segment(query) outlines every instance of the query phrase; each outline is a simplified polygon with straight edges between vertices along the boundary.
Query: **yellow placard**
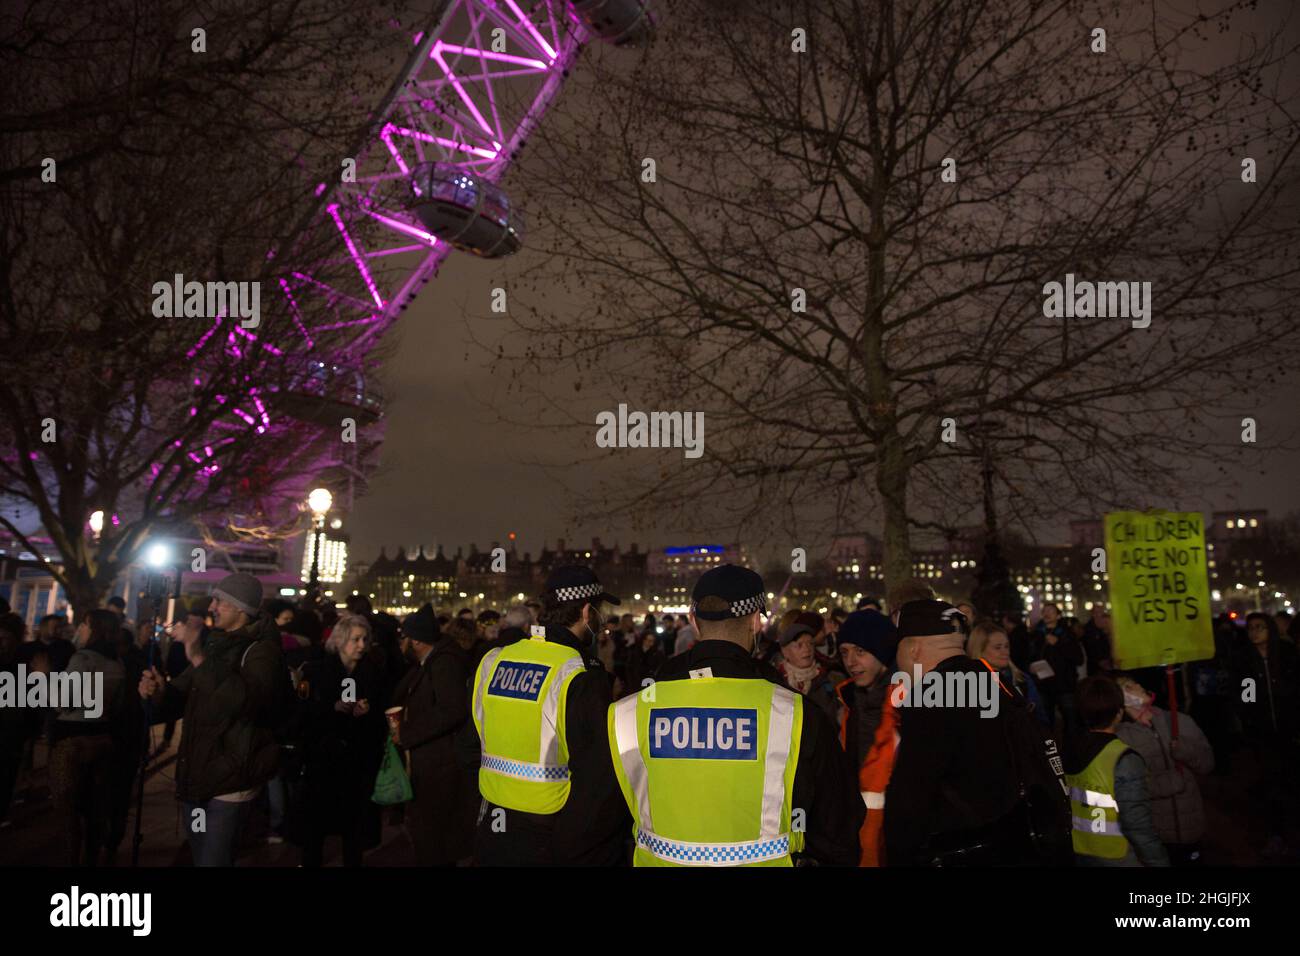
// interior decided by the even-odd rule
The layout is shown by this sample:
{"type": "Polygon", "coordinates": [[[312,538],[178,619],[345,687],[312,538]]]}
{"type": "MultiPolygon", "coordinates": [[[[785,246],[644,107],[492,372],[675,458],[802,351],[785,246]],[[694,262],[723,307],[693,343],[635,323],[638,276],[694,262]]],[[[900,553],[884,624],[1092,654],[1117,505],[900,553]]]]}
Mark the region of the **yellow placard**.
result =
{"type": "Polygon", "coordinates": [[[1162,665],[1213,658],[1214,652],[1204,520],[1201,513],[1151,512],[1114,512],[1105,516],[1106,565],[1112,609],[1113,656],[1117,667],[1127,669],[1162,665]]]}

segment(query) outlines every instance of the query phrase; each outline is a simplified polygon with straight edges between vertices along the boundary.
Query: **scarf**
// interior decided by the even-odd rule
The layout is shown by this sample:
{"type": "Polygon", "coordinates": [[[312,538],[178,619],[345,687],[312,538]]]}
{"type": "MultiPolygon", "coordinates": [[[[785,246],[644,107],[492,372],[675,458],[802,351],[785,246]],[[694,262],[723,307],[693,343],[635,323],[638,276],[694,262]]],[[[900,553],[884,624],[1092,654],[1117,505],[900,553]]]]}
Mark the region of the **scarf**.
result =
{"type": "Polygon", "coordinates": [[[796,668],[790,661],[784,661],[785,676],[791,688],[801,694],[805,695],[810,691],[813,681],[821,672],[821,666],[815,662],[806,668],[796,668]]]}

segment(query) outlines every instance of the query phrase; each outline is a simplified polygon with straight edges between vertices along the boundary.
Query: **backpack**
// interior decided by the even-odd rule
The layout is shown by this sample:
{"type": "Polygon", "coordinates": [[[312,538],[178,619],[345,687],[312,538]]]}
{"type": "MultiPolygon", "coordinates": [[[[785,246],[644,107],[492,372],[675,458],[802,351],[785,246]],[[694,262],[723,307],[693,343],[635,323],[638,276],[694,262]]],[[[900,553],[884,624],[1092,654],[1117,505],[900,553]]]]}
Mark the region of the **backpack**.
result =
{"type": "Polygon", "coordinates": [[[1029,862],[1039,865],[1072,865],[1074,860],[1072,841],[1072,814],[1062,756],[1057,742],[1034,717],[1021,697],[1013,694],[1010,699],[1003,695],[1005,717],[1003,721],[1019,792],[1018,817],[1024,827],[1029,862]]]}
{"type": "MultiPolygon", "coordinates": [[[[292,745],[298,734],[301,705],[296,690],[296,684],[291,669],[283,665],[278,670],[272,695],[271,710],[264,724],[272,731],[275,741],[282,746],[292,745]]],[[[249,643],[240,658],[239,669],[242,673],[248,655],[260,640],[268,640],[260,638],[249,643]]]]}

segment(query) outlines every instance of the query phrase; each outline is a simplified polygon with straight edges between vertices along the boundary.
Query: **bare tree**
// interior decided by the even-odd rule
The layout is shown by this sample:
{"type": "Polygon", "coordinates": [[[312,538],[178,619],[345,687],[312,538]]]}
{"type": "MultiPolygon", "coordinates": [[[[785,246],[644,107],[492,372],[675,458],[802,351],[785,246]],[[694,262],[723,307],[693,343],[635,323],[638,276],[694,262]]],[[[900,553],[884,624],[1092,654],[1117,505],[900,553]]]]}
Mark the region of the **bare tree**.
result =
{"type": "Polygon", "coordinates": [[[32,3],[0,22],[0,50],[9,87],[0,124],[0,352],[6,356],[0,392],[0,523],[50,566],[79,614],[92,607],[152,534],[214,523],[261,534],[286,533],[286,495],[306,468],[319,467],[325,443],[337,444],[340,436],[294,411],[313,376],[284,298],[271,290],[295,265],[318,260],[326,247],[302,227],[318,203],[313,185],[340,172],[393,68],[390,54],[410,41],[384,21],[381,10],[314,0],[204,4],[182,2],[110,3],[32,3]],[[228,304],[218,313],[163,315],[157,283],[171,284],[178,273],[187,281],[258,282],[262,314],[254,326],[228,304]],[[15,513],[33,515],[57,552],[49,555],[15,513]],[[106,517],[98,539],[86,527],[97,509],[106,517]]]}
{"type": "MultiPolygon", "coordinates": [[[[531,301],[514,309],[526,346],[505,356],[523,384],[556,381],[533,370],[565,368],[609,404],[706,411],[707,454],[615,479],[604,513],[686,516],[700,527],[766,529],[820,512],[840,516],[880,508],[889,583],[910,574],[912,530],[966,521],[982,499],[980,435],[994,441],[997,490],[1020,510],[1162,503],[1215,440],[1210,421],[1255,408],[1258,356],[1284,364],[1297,350],[1297,123],[1294,114],[1295,23],[1252,21],[1254,3],[1225,2],[1211,13],[1157,0],[1139,5],[1053,0],[795,0],[746,5],[683,0],[666,5],[657,42],[639,61],[617,50],[588,65],[593,107],[537,134],[522,185],[548,256],[530,271],[531,301]],[[1070,274],[1079,282],[1150,282],[1150,326],[1126,317],[1048,317],[1045,286],[1070,274]],[[550,305],[541,293],[559,274],[567,293],[592,304],[583,314],[550,305]]],[[[546,422],[574,425],[573,395],[556,398],[546,422]]]]}

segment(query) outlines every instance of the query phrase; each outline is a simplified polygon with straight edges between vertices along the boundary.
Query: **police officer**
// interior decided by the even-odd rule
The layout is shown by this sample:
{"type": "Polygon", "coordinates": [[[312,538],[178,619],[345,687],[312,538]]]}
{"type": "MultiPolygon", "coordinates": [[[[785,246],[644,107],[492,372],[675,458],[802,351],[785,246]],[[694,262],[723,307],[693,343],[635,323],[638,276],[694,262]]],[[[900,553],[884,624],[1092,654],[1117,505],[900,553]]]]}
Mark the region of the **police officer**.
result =
{"type": "Polygon", "coordinates": [[[692,593],[691,623],[698,629],[699,641],[690,651],[672,658],[660,670],[655,682],[609,707],[609,745],[623,796],[635,821],[633,865],[763,865],[790,866],[793,854],[804,854],[808,861],[852,866],[858,859],[858,831],[865,814],[850,764],[836,740],[834,728],[818,707],[804,707],[802,697],[783,685],[776,671],[751,656],[765,604],[762,578],[750,569],[726,564],[703,573],[692,593]]]}
{"type": "Polygon", "coordinates": [[[556,567],[546,581],[538,622],[529,636],[489,651],[478,666],[472,687],[471,708],[479,745],[478,786],[484,800],[476,829],[475,852],[479,865],[616,865],[625,862],[628,819],[617,785],[605,733],[605,712],[612,698],[610,677],[593,653],[602,604],[619,605],[619,599],[607,593],[591,569],[576,564],[556,567]]]}

